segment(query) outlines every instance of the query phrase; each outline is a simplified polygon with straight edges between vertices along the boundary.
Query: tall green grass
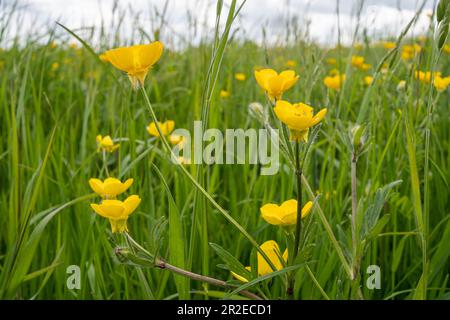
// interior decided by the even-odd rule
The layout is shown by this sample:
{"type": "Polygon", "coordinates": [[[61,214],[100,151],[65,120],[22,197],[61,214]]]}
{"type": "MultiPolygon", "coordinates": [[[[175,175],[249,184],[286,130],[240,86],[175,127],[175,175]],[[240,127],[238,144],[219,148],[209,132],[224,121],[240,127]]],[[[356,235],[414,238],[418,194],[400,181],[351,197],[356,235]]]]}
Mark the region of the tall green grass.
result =
{"type": "MultiPolygon", "coordinates": [[[[300,38],[289,43],[260,45],[234,37],[233,21],[238,15],[241,3],[233,1],[231,7],[217,3],[215,36],[175,51],[166,48],[162,58],[149,74],[145,89],[157,118],[175,120],[177,127],[192,130],[194,120],[202,119],[206,128],[260,128],[264,125],[249,114],[248,105],[256,100],[269,108],[252,75],[256,65],[283,70],[287,60],[296,60],[300,81],[283,97],[292,102],[303,101],[317,108],[327,107],[329,112],[315,139],[303,170],[303,198],[317,201],[315,209],[305,222],[300,264],[251,281],[243,286],[231,277],[228,269],[255,264],[257,245],[272,239],[286,247],[284,232],[261,220],[259,209],[263,204],[295,198],[296,186],[289,152],[282,155],[280,172],[273,176],[261,176],[258,165],[187,165],[185,173],[173,164],[161,141],[150,138],[144,127],[151,121],[145,96],[131,89],[127,78],[94,56],[112,45],[159,40],[167,44],[174,41],[163,13],[154,13],[154,31],[143,25],[135,28],[132,40],[121,38],[119,21],[136,18],[132,13],[115,8],[115,26],[103,25],[99,30],[63,28],[57,25],[9,42],[2,36],[0,91],[0,178],[0,297],[11,299],[192,299],[238,298],[239,290],[247,289],[264,298],[285,298],[283,279],[287,272],[295,273],[294,297],[300,299],[449,299],[449,251],[450,233],[449,210],[449,91],[438,93],[432,86],[420,83],[414,76],[414,70],[440,70],[444,76],[450,74],[449,54],[437,50],[432,23],[420,53],[410,62],[403,61],[396,49],[389,52],[369,41],[360,49],[353,47],[324,48],[300,38]],[[113,249],[127,245],[126,237],[110,234],[108,222],[93,213],[88,204],[95,201],[87,182],[90,177],[105,177],[102,155],[96,152],[96,134],[109,134],[121,143],[118,153],[107,156],[108,169],[113,176],[136,179],[129,192],[140,195],[142,203],[129,221],[130,235],[147,250],[164,258],[176,266],[207,276],[229,281],[234,289],[215,287],[161,270],[122,260],[113,249]],[[353,147],[351,130],[356,123],[365,126],[364,145],[356,164],[357,243],[351,241],[352,186],[351,165],[353,147]],[[324,63],[327,57],[334,57],[348,78],[341,92],[329,91],[321,81],[332,67],[324,63]],[[68,290],[66,267],[77,264],[81,269],[81,290],[68,290]],[[369,265],[379,265],[381,272],[381,290],[370,290],[365,284],[369,265]],[[365,72],[349,67],[351,54],[363,55],[373,68],[365,72]],[[234,79],[235,72],[244,72],[248,77],[242,83],[234,79]],[[362,80],[365,75],[374,75],[374,83],[367,87],[362,80]],[[228,99],[218,97],[221,89],[231,91],[228,99]],[[396,88],[401,79],[408,84],[403,91],[396,88]],[[78,49],[68,46],[72,41],[78,41],[78,49]]],[[[1,34],[7,29],[16,9],[12,7],[1,19],[1,34]]],[[[421,42],[418,38],[405,36],[410,25],[405,25],[405,33],[396,40],[398,44],[421,42]]],[[[297,26],[291,21],[286,21],[290,33],[297,26]]],[[[355,30],[355,43],[364,30],[355,30]]]]}

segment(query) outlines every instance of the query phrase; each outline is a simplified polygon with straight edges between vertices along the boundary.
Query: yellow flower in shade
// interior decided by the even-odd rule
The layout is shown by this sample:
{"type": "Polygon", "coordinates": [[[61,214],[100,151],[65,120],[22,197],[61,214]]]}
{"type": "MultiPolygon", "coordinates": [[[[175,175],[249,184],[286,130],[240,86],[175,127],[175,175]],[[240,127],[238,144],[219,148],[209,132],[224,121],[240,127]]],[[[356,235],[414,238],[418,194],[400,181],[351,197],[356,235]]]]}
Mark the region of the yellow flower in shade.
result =
{"type": "Polygon", "coordinates": [[[345,80],[345,75],[343,74],[339,74],[332,76],[328,76],[324,78],[324,84],[329,88],[335,90],[340,90],[345,80]]]}
{"type": "MultiPolygon", "coordinates": [[[[158,123],[162,133],[165,136],[169,135],[174,129],[176,123],[172,120],[168,120],[164,122],[163,123],[159,122],[158,123]]],[[[153,136],[158,137],[160,136],[156,126],[155,122],[151,122],[146,128],[148,133],[153,136]]]]}
{"type": "Polygon", "coordinates": [[[361,56],[352,56],[351,59],[351,63],[353,67],[361,68],[363,65],[365,61],[365,58],[361,56]]]}
{"type": "Polygon", "coordinates": [[[385,41],[381,43],[383,44],[382,45],[384,49],[390,50],[395,48],[396,47],[396,43],[391,41],[385,41]]]}
{"type": "Polygon", "coordinates": [[[363,45],[360,43],[355,43],[353,47],[354,47],[355,50],[359,51],[363,49],[363,45]]]}
{"type": "Polygon", "coordinates": [[[53,49],[57,47],[57,43],[54,41],[53,40],[50,44],[50,48],[53,49]]]}
{"type": "Polygon", "coordinates": [[[403,80],[399,81],[399,82],[396,89],[398,90],[396,91],[401,91],[405,89],[406,87],[406,81],[404,80],[403,80]]]}
{"type": "Polygon", "coordinates": [[[371,64],[363,63],[359,68],[360,70],[365,71],[369,70],[372,66],[371,64]]]}
{"type": "Polygon", "coordinates": [[[307,141],[308,134],[309,128],[319,123],[325,116],[328,110],[325,108],[321,110],[314,116],[313,113],[313,108],[303,103],[298,103],[292,104],[288,102],[283,100],[279,100],[276,104],[274,110],[275,114],[280,121],[287,125],[291,132],[290,140],[297,141],[307,141]]]}
{"type": "Polygon", "coordinates": [[[410,60],[418,53],[420,53],[421,49],[421,48],[419,45],[415,44],[411,45],[404,45],[402,49],[401,58],[406,61],[410,60]]]}
{"type": "Polygon", "coordinates": [[[450,45],[446,44],[442,47],[442,50],[443,52],[448,54],[449,52],[450,54],[450,45]]]}
{"type": "Polygon", "coordinates": [[[294,60],[287,60],[285,64],[285,66],[289,68],[293,68],[297,66],[297,62],[294,60]]]}
{"type": "Polygon", "coordinates": [[[56,71],[59,67],[59,63],[58,62],[54,62],[53,64],[52,62],[51,69],[52,71],[56,71]]]}
{"type": "Polygon", "coordinates": [[[268,95],[271,100],[277,100],[281,99],[283,93],[291,88],[298,80],[299,76],[295,74],[295,71],[291,70],[286,70],[278,74],[275,70],[271,69],[263,69],[261,70],[255,70],[255,77],[258,84],[268,95]]]}
{"type": "Polygon", "coordinates": [[[89,180],[89,184],[93,191],[104,198],[109,199],[113,199],[118,195],[126,191],[133,183],[133,179],[129,179],[122,183],[119,179],[109,177],[103,181],[99,180],[101,179],[92,178],[89,180]]]}
{"type": "Polygon", "coordinates": [[[136,45],[128,47],[121,47],[109,50],[102,55],[100,55],[100,59],[111,63],[116,68],[124,72],[126,72],[132,84],[133,88],[137,89],[140,85],[143,86],[145,78],[150,69],[160,58],[163,51],[163,46],[161,42],[157,41],[147,45],[136,45]]]}
{"type": "Polygon", "coordinates": [[[372,84],[373,80],[373,77],[371,76],[365,76],[364,78],[364,82],[367,86],[368,85],[372,84]]]}
{"type": "Polygon", "coordinates": [[[109,219],[111,227],[113,233],[119,232],[123,232],[128,231],[127,224],[127,220],[129,216],[133,213],[140,203],[141,199],[136,195],[130,195],[125,201],[113,200],[104,200],[99,204],[91,204],[92,209],[101,216],[109,219]]]}
{"type": "Polygon", "coordinates": [[[446,90],[448,86],[450,83],[450,77],[446,77],[436,76],[433,81],[433,84],[436,89],[436,90],[441,91],[446,90]]]}
{"type": "Polygon", "coordinates": [[[327,64],[330,65],[335,65],[337,64],[337,60],[334,58],[328,58],[326,61],[327,64]]]}
{"type": "Polygon", "coordinates": [[[331,69],[328,73],[330,74],[328,75],[334,76],[339,74],[341,72],[336,68],[331,69]]]}
{"type": "MultiPolygon", "coordinates": [[[[263,276],[282,269],[287,262],[288,258],[288,252],[287,248],[281,256],[280,248],[274,240],[270,240],[263,243],[260,247],[272,263],[276,270],[273,270],[264,258],[258,251],[257,256],[257,260],[258,276],[263,276]]],[[[230,273],[237,279],[243,282],[249,282],[246,278],[233,272],[230,273]]],[[[251,271],[251,267],[246,267],[247,270],[251,271]]]]}
{"type": "Polygon", "coordinates": [[[228,98],[230,96],[230,92],[225,90],[221,90],[220,93],[220,97],[223,98],[228,98]]]}
{"type": "Polygon", "coordinates": [[[246,75],[243,73],[236,73],[235,75],[235,79],[239,81],[245,81],[246,79],[246,75]]]}
{"type": "Polygon", "coordinates": [[[113,152],[120,147],[120,144],[114,144],[113,141],[109,135],[102,137],[102,135],[97,135],[96,139],[98,148],[97,151],[100,152],[100,151],[113,152]]]}
{"type": "MultiPolygon", "coordinates": [[[[275,204],[271,203],[266,204],[260,208],[261,215],[264,220],[270,224],[283,226],[294,225],[297,223],[297,200],[292,199],[284,202],[280,205],[275,204]]],[[[301,211],[301,217],[304,218],[309,214],[313,205],[313,201],[308,201],[303,207],[301,211]]]]}
{"type": "Polygon", "coordinates": [[[70,43],[69,47],[72,49],[77,49],[78,48],[78,44],[75,42],[71,42],[73,43],[70,43]]]}

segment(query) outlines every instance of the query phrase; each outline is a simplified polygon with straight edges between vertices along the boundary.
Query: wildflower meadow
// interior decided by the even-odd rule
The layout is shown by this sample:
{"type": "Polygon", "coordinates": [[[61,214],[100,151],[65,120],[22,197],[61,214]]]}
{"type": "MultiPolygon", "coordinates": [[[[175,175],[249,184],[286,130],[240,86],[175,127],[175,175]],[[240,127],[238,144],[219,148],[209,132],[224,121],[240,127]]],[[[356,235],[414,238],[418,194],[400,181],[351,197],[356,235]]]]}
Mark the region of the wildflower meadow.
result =
{"type": "MultiPolygon", "coordinates": [[[[238,27],[242,9],[252,0],[212,1],[214,26],[197,41],[181,40],[165,19],[166,11],[151,11],[151,24],[137,12],[116,0],[111,21],[98,27],[77,27],[58,19],[27,33],[20,32],[20,1],[0,2],[0,274],[0,299],[115,300],[119,299],[182,300],[445,300],[450,298],[450,196],[450,131],[449,127],[450,79],[449,1],[439,0],[427,16],[428,26],[423,32],[413,32],[418,20],[424,13],[426,1],[419,1],[414,14],[395,34],[373,34],[357,20],[366,1],[357,2],[352,38],[321,44],[308,37],[308,24],[296,24],[295,15],[279,24],[284,25],[280,39],[256,41],[242,33],[238,27]],[[120,28],[123,20],[133,25],[130,33],[120,28]]],[[[188,34],[202,22],[200,13],[191,12],[191,24],[184,26],[188,34]]],[[[272,29],[260,24],[261,34],[271,35],[272,29]]],[[[339,8],[340,1],[329,1],[330,6],[339,8]]]]}

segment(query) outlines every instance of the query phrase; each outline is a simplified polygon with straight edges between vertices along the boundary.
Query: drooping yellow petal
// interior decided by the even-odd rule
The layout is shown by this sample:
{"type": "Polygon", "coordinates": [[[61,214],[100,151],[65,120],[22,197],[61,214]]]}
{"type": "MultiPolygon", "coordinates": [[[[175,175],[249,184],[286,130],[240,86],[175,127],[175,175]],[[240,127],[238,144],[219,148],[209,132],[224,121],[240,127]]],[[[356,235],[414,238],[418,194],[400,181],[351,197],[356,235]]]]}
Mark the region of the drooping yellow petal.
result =
{"type": "Polygon", "coordinates": [[[103,182],[100,180],[95,178],[91,178],[89,181],[89,184],[93,191],[98,194],[101,195],[103,195],[104,194],[103,189],[103,182]]]}
{"type": "Polygon", "coordinates": [[[100,207],[103,213],[109,218],[114,219],[118,219],[125,218],[128,216],[124,214],[125,212],[125,208],[122,201],[116,200],[103,200],[101,204],[100,203],[100,207]]]}
{"type": "Polygon", "coordinates": [[[325,117],[327,113],[327,109],[325,108],[323,109],[322,109],[312,118],[312,122],[311,123],[313,126],[317,124],[325,117]]]}
{"type": "Polygon", "coordinates": [[[123,204],[125,208],[124,214],[125,214],[128,216],[134,212],[135,210],[139,205],[141,201],[141,199],[136,195],[131,195],[125,200],[123,204]]]}
{"type": "Polygon", "coordinates": [[[278,75],[276,71],[272,69],[262,69],[260,70],[255,70],[254,75],[255,73],[255,78],[258,84],[263,90],[268,91],[269,87],[269,79],[270,79],[277,76],[278,75]]]}
{"type": "Polygon", "coordinates": [[[263,276],[278,270],[281,270],[283,266],[280,260],[279,255],[281,255],[278,244],[274,240],[270,240],[263,243],[260,247],[264,253],[265,253],[276,269],[277,270],[273,270],[264,258],[259,252],[257,253],[258,271],[258,276],[263,276]]]}
{"type": "Polygon", "coordinates": [[[313,204],[313,202],[312,201],[308,201],[303,207],[301,211],[301,215],[302,219],[306,217],[310,212],[312,208],[313,204]]]}
{"type": "Polygon", "coordinates": [[[278,205],[270,203],[269,203],[267,204],[266,204],[260,208],[261,215],[265,221],[271,224],[275,225],[279,225],[283,224],[283,222],[282,218],[283,214],[281,209],[278,205]]]}

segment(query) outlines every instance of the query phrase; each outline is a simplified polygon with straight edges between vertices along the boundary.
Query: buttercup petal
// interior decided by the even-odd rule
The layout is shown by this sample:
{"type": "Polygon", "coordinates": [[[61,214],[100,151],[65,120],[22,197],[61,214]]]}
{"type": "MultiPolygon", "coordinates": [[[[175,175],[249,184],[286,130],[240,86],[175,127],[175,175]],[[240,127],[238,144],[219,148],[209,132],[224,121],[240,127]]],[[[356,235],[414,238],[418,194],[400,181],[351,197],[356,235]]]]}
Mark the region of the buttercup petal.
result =
{"type": "Polygon", "coordinates": [[[301,211],[301,217],[304,218],[309,214],[313,206],[313,202],[312,201],[308,201],[303,207],[301,211]]]}
{"type": "Polygon", "coordinates": [[[89,184],[92,190],[96,193],[100,195],[103,195],[103,183],[101,180],[94,178],[92,178],[89,180],[89,184]]]}
{"type": "Polygon", "coordinates": [[[312,125],[316,125],[318,123],[324,118],[327,113],[327,109],[325,108],[323,109],[321,109],[312,119],[312,125]]]}
{"type": "Polygon", "coordinates": [[[282,219],[283,212],[279,206],[275,204],[269,203],[270,204],[266,204],[260,208],[261,215],[264,220],[270,224],[275,225],[279,225],[283,224],[282,219]]]}
{"type": "Polygon", "coordinates": [[[141,199],[136,195],[131,195],[125,200],[123,204],[125,209],[124,213],[127,217],[128,216],[133,213],[136,208],[137,208],[141,201],[141,199]]]}

